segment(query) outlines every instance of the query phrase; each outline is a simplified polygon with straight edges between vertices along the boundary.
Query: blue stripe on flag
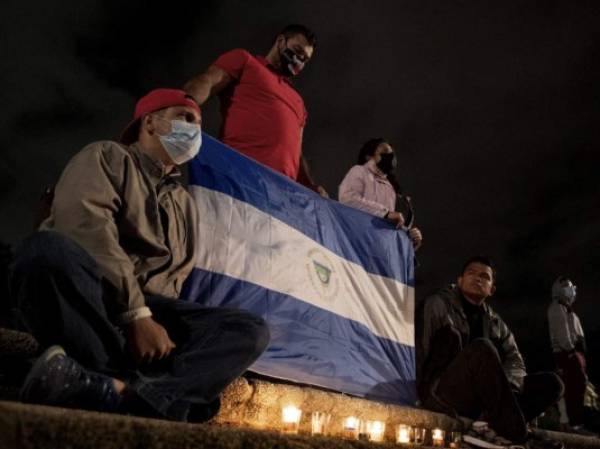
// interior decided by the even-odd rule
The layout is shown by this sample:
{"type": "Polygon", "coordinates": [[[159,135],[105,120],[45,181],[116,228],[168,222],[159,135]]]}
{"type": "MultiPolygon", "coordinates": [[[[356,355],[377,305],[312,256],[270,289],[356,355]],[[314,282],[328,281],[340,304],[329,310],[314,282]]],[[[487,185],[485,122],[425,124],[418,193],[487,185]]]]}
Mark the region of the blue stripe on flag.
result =
{"type": "Polygon", "coordinates": [[[202,150],[190,165],[190,182],[200,214],[199,234],[202,238],[194,270],[186,283],[184,297],[206,305],[244,308],[265,318],[271,329],[271,345],[251,369],[266,375],[395,403],[414,404],[416,399],[414,357],[414,294],[413,283],[412,245],[405,233],[397,231],[386,221],[319,196],[285,177],[228,148],[205,134],[202,150]]]}
{"type": "Polygon", "coordinates": [[[368,272],[395,279],[407,285],[414,285],[413,264],[405,262],[413,257],[412,245],[405,232],[399,232],[387,221],[331,200],[326,200],[284,176],[232,150],[207,134],[203,134],[203,142],[201,152],[190,164],[190,184],[197,185],[221,192],[248,203],[293,227],[338,255],[361,266],[368,272]],[[347,240],[352,235],[352,241],[347,240]]]}
{"type": "Polygon", "coordinates": [[[192,282],[187,284],[186,295],[207,306],[242,308],[262,316],[269,324],[271,335],[271,344],[263,355],[250,369],[258,373],[302,383],[314,385],[386,402],[414,405],[416,400],[414,362],[414,348],[375,335],[365,326],[290,296],[247,282],[196,268],[191,275],[192,282]]]}

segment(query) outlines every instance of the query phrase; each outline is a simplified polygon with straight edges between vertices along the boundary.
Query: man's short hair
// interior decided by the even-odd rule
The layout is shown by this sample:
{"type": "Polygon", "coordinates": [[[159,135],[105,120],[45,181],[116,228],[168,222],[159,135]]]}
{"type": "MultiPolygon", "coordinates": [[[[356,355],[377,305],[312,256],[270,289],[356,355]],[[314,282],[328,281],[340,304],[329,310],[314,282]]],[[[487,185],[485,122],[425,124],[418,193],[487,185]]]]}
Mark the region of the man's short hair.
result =
{"type": "Polygon", "coordinates": [[[309,44],[314,48],[316,48],[316,36],[314,32],[307,27],[303,25],[299,24],[290,24],[285,27],[277,34],[276,39],[279,35],[283,35],[287,39],[299,34],[304,36],[309,44]]]}
{"type": "Polygon", "coordinates": [[[462,276],[469,265],[473,263],[479,263],[486,266],[490,267],[492,271],[492,277],[493,277],[492,281],[495,282],[497,277],[497,273],[495,265],[490,257],[482,255],[478,255],[469,258],[462,266],[461,275],[462,276]]]}

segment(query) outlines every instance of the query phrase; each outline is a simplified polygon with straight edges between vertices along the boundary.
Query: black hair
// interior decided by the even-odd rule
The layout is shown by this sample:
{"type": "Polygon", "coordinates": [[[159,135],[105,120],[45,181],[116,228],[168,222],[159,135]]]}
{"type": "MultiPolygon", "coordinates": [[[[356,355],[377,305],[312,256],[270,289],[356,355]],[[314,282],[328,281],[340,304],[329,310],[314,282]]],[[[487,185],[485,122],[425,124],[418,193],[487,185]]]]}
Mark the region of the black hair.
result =
{"type": "Polygon", "coordinates": [[[299,24],[289,24],[282,29],[277,35],[275,39],[282,34],[286,39],[288,39],[296,35],[300,35],[304,36],[309,44],[314,48],[316,48],[316,36],[314,32],[307,27],[303,25],[299,24]]]}
{"type": "Polygon", "coordinates": [[[469,265],[473,263],[479,263],[486,266],[491,267],[493,280],[495,283],[497,276],[497,272],[494,264],[491,258],[482,255],[478,255],[469,258],[462,266],[461,275],[462,276],[469,265]]]}
{"type": "Polygon", "coordinates": [[[555,284],[557,282],[560,284],[564,284],[569,282],[573,283],[573,281],[567,276],[561,275],[555,280],[555,284]]]}
{"type": "Polygon", "coordinates": [[[387,143],[386,139],[380,138],[372,138],[364,143],[359,152],[357,163],[359,165],[364,165],[367,161],[367,156],[373,156],[377,147],[383,143],[387,143]]]}

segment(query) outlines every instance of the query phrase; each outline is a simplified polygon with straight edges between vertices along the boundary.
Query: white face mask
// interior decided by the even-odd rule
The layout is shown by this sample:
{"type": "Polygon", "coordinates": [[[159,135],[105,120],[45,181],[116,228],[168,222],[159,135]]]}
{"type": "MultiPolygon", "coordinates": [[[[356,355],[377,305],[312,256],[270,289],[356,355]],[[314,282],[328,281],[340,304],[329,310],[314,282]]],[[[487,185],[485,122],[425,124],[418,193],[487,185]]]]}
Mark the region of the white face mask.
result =
{"type": "Polygon", "coordinates": [[[561,288],[561,292],[562,298],[569,302],[569,304],[573,304],[576,298],[576,288],[573,284],[569,284],[567,285],[566,285],[561,288]]]}
{"type": "Polygon", "coordinates": [[[552,288],[552,297],[557,299],[561,302],[567,305],[572,305],[576,298],[576,294],[577,290],[576,286],[570,281],[556,281],[552,288]]]}
{"type": "MultiPolygon", "coordinates": [[[[175,164],[180,165],[194,158],[198,153],[200,149],[202,141],[202,136],[200,124],[189,123],[182,120],[171,120],[171,132],[165,135],[159,135],[160,142],[169,156],[175,164]]],[[[167,120],[160,117],[163,121],[169,121],[167,120]]]]}

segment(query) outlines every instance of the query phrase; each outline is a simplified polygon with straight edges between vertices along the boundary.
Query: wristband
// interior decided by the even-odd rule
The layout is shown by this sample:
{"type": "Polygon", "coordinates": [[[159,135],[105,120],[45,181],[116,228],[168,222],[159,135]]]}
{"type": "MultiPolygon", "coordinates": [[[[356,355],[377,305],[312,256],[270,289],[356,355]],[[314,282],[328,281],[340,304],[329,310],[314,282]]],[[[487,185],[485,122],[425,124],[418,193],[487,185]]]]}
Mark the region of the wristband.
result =
{"type": "Polygon", "coordinates": [[[117,317],[117,321],[119,325],[125,325],[131,323],[131,322],[139,319],[148,317],[153,316],[149,308],[145,306],[134,309],[130,310],[121,314],[117,317]]]}

